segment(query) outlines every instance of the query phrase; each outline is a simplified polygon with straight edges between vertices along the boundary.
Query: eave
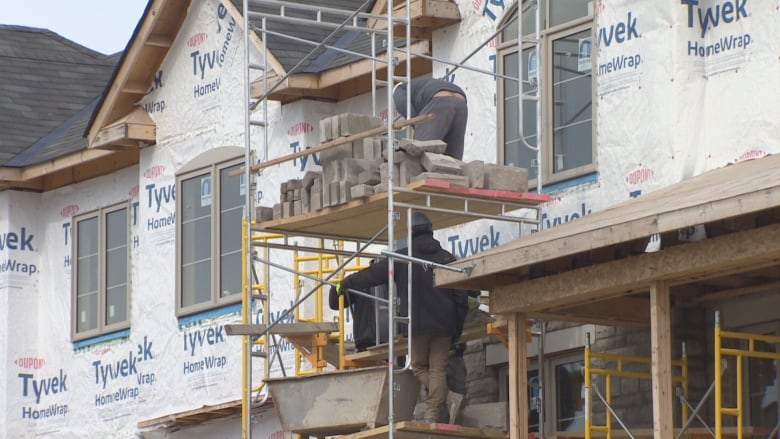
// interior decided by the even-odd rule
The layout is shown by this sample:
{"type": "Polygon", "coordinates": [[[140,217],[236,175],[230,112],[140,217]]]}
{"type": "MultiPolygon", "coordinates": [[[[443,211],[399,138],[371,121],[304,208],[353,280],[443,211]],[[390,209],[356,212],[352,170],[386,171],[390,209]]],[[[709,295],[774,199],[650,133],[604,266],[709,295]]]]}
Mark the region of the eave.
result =
{"type": "MultiPolygon", "coordinates": [[[[128,48],[95,114],[87,135],[89,149],[122,149],[137,143],[132,137],[116,137],[117,131],[116,125],[121,119],[129,117],[136,109],[138,103],[154,83],[158,71],[187,16],[191,0],[154,0],[148,9],[133,38],[132,43],[128,48]],[[107,131],[110,126],[115,129],[107,131]]],[[[134,131],[131,126],[126,126],[128,135],[134,131]]]]}
{"type": "MultiPolygon", "coordinates": [[[[279,76],[273,75],[268,76],[268,88],[273,90],[267,98],[284,103],[289,103],[304,98],[336,102],[370,92],[372,85],[372,70],[376,70],[376,80],[381,81],[387,80],[387,72],[386,63],[376,63],[368,58],[347,65],[317,73],[292,74],[287,77],[281,85],[274,87],[279,80],[279,76]]],[[[432,63],[429,59],[413,55],[418,54],[430,55],[431,46],[429,41],[419,41],[411,45],[411,68],[413,77],[432,73],[432,63]]],[[[264,81],[262,78],[251,83],[250,93],[253,99],[261,98],[265,93],[264,81]]],[[[405,71],[407,59],[405,51],[397,50],[395,55],[399,60],[398,71],[405,71]]],[[[382,54],[377,57],[382,60],[386,60],[386,54],[382,54]]]]}

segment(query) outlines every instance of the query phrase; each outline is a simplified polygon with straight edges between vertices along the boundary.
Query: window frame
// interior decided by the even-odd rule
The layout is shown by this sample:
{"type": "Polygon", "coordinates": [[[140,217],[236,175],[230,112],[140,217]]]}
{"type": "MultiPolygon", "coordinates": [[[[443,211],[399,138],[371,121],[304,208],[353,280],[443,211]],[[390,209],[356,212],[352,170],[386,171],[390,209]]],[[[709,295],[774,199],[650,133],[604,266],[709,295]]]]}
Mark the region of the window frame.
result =
{"type": "Polygon", "coordinates": [[[71,226],[72,236],[71,256],[72,260],[71,275],[71,341],[79,341],[116,332],[130,328],[131,313],[132,278],[130,269],[131,263],[131,231],[130,204],[128,200],[123,202],[99,208],[73,217],[71,226]],[[106,322],[107,290],[107,260],[106,237],[107,215],[125,209],[126,228],[125,233],[125,283],[126,287],[125,302],[126,318],[122,321],[110,324],[106,322]],[[98,258],[97,275],[97,292],[98,296],[96,310],[98,314],[96,328],[78,332],[78,319],[79,248],[79,223],[96,217],[98,221],[97,238],[97,254],[98,258]]]}
{"type": "MultiPolygon", "coordinates": [[[[176,316],[182,317],[241,302],[241,291],[224,296],[220,294],[222,260],[220,231],[222,224],[221,208],[222,204],[220,172],[228,168],[244,165],[243,149],[231,147],[216,148],[198,156],[178,171],[176,175],[176,210],[177,214],[176,227],[176,300],[176,316]],[[185,306],[183,304],[183,264],[182,240],[183,214],[182,201],[184,200],[183,181],[209,174],[211,178],[210,243],[210,273],[211,295],[210,300],[185,306]]],[[[237,229],[240,235],[242,226],[239,222],[237,229]]],[[[244,173],[236,177],[244,180],[244,173]]],[[[239,279],[241,267],[239,263],[238,270],[239,279]]],[[[248,190],[244,181],[244,190],[248,190]]],[[[241,203],[241,207],[245,208],[245,203],[241,203]]],[[[243,185],[239,181],[239,188],[243,185]]]]}
{"type": "MultiPolygon", "coordinates": [[[[596,83],[593,69],[596,51],[591,51],[591,71],[589,75],[591,79],[591,130],[591,161],[587,164],[554,173],[554,128],[553,81],[554,69],[552,56],[554,42],[567,36],[590,30],[591,41],[594,42],[595,15],[584,16],[565,23],[545,28],[545,23],[551,23],[550,4],[556,0],[549,0],[541,3],[545,9],[539,14],[546,14],[539,18],[541,25],[539,47],[542,62],[537,65],[537,74],[542,85],[541,94],[542,108],[541,133],[537,133],[537,145],[542,144],[541,160],[542,168],[537,170],[542,178],[543,185],[565,181],[597,172],[598,171],[596,133],[597,114],[596,83]]],[[[497,155],[499,163],[504,164],[506,159],[505,118],[505,79],[499,77],[497,83],[497,155]]],[[[505,72],[505,57],[518,52],[518,43],[516,39],[504,41],[500,34],[496,49],[496,60],[498,73],[514,78],[517,72],[505,72]]],[[[518,5],[529,0],[517,2],[509,8],[500,22],[500,26],[513,20],[518,11],[518,5]]],[[[533,47],[532,43],[522,42],[517,62],[522,65],[522,51],[533,47]]],[[[538,179],[529,171],[529,188],[538,187],[538,179]]],[[[526,38],[535,34],[524,31],[526,38]]],[[[523,87],[520,83],[518,87],[521,95],[523,87]]]]}

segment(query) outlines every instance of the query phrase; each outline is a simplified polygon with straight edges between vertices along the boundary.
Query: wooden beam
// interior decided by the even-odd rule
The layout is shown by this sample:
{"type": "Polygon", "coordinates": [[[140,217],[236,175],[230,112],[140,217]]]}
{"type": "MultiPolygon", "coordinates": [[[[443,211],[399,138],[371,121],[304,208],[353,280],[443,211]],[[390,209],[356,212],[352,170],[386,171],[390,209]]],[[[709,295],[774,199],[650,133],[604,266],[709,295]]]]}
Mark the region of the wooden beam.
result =
{"type": "Polygon", "coordinates": [[[692,301],[698,303],[708,301],[729,299],[760,292],[775,290],[780,289],[780,282],[772,282],[770,283],[761,283],[757,285],[746,287],[729,289],[701,295],[694,298],[692,301]]]}
{"type": "Polygon", "coordinates": [[[161,34],[153,34],[148,36],[148,38],[143,43],[148,46],[162,48],[167,48],[165,49],[172,47],[173,41],[170,36],[161,34]]]}
{"type": "Polygon", "coordinates": [[[558,310],[553,313],[533,313],[532,317],[542,318],[546,320],[566,321],[614,326],[635,327],[647,327],[650,323],[650,311],[648,298],[639,296],[619,297],[597,302],[588,302],[580,305],[558,310]]]}
{"type": "Polygon", "coordinates": [[[527,320],[525,315],[520,313],[513,313],[507,317],[509,328],[509,423],[509,439],[523,439],[528,438],[528,391],[527,368],[527,349],[526,330],[527,320]]]}
{"type": "Polygon", "coordinates": [[[131,81],[129,80],[123,85],[122,90],[123,93],[134,94],[142,96],[146,94],[149,90],[149,84],[141,81],[131,81]]]}
{"type": "MultiPolygon", "coordinates": [[[[281,77],[287,72],[280,61],[272,54],[270,50],[266,51],[265,49],[265,45],[261,38],[253,31],[248,35],[251,42],[262,56],[267,56],[267,65],[270,66],[271,70],[281,77]]],[[[244,20],[240,10],[234,6],[232,2],[224,2],[222,4],[236,21],[239,26],[243,26],[244,20]]]]}
{"type": "Polygon", "coordinates": [[[140,107],[136,107],[132,112],[110,125],[100,130],[94,141],[89,147],[90,149],[95,148],[110,149],[114,146],[120,147],[112,149],[122,149],[129,146],[135,147],[139,147],[141,143],[151,144],[156,142],[156,126],[154,122],[145,110],[140,107]]]}
{"type": "Polygon", "coordinates": [[[474,284],[489,289],[499,280],[494,275],[556,258],[568,256],[688,227],[764,210],[780,206],[780,183],[776,174],[780,164],[780,153],[715,170],[584,217],[525,237],[476,255],[458,260],[451,265],[462,268],[476,263],[471,276],[446,270],[436,270],[437,285],[461,288],[473,288],[474,284]],[[733,184],[734,180],[748,182],[744,184],[733,184]]]}
{"type": "Polygon", "coordinates": [[[652,284],[650,291],[651,339],[651,367],[653,410],[653,427],[655,439],[673,438],[673,424],[674,416],[672,404],[673,400],[672,386],[671,319],[671,311],[669,287],[664,281],[657,281],[652,284]]]}
{"type": "MultiPolygon", "coordinates": [[[[550,311],[588,302],[647,290],[654,281],[667,280],[670,286],[691,280],[715,277],[728,271],[746,269],[754,270],[763,266],[776,264],[780,256],[780,223],[677,246],[669,249],[626,258],[603,264],[590,266],[554,275],[492,288],[490,296],[491,313],[550,311]]],[[[436,270],[437,277],[446,270],[436,270]]]]}

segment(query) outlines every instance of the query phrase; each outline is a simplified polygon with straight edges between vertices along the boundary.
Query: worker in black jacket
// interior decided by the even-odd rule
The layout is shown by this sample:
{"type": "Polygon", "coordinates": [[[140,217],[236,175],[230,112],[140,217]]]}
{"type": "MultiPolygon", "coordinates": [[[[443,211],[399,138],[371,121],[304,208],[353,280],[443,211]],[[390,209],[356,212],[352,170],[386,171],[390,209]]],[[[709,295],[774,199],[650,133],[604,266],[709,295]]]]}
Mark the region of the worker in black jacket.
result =
{"type": "MultiPolygon", "coordinates": [[[[412,317],[411,321],[412,345],[411,371],[428,390],[425,402],[424,422],[436,423],[440,409],[446,401],[448,391],[446,374],[450,348],[454,337],[459,336],[463,325],[458,323],[458,300],[466,297],[464,293],[455,290],[434,287],[433,269],[414,262],[412,266],[412,317]]],[[[439,242],[434,238],[431,222],[425,214],[415,211],[412,216],[412,256],[418,258],[441,264],[445,264],[455,261],[454,256],[442,248],[439,242]]],[[[388,259],[382,259],[368,267],[345,278],[338,288],[332,287],[331,294],[345,293],[349,289],[364,291],[371,287],[386,284],[388,280],[388,259]]],[[[409,269],[409,263],[396,261],[394,265],[394,279],[401,302],[402,315],[405,315],[409,269]]],[[[396,251],[400,254],[409,254],[409,248],[396,251]]]]}

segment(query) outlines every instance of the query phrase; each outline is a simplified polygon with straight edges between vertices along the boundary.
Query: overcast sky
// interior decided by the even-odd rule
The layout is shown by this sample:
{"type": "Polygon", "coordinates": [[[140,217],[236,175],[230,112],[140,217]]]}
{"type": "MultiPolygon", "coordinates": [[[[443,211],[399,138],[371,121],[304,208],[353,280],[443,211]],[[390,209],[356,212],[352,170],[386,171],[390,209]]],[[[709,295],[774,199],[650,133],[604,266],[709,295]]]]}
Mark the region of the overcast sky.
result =
{"type": "Polygon", "coordinates": [[[3,2],[0,11],[0,24],[13,24],[47,29],[89,48],[105,54],[111,54],[124,50],[147,4],[147,0],[8,0],[3,2]]]}

